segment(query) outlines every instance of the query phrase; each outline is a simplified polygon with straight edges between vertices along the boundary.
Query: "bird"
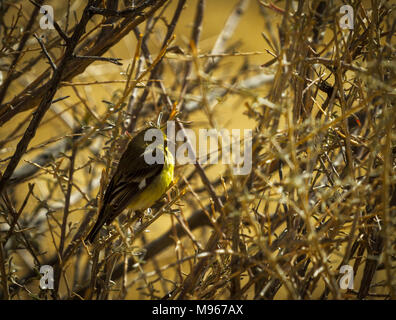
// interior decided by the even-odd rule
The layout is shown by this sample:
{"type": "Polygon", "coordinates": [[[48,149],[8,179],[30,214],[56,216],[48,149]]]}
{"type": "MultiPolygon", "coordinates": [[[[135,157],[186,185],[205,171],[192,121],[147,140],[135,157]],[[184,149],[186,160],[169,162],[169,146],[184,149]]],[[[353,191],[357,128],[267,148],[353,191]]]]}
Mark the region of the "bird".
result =
{"type": "Polygon", "coordinates": [[[142,130],[134,137],[130,141],[126,149],[119,160],[118,165],[105,191],[102,203],[97,220],[85,241],[92,244],[103,226],[111,224],[117,216],[121,214],[124,209],[128,208],[134,211],[144,210],[151,207],[168,189],[174,178],[174,159],[172,154],[168,149],[168,141],[166,135],[159,126],[151,123],[149,126],[142,130]],[[153,131],[156,139],[162,138],[155,142],[155,148],[153,141],[146,141],[145,136],[149,130],[157,130],[153,131]],[[154,163],[146,160],[149,153],[157,159],[163,159],[154,163]]]}

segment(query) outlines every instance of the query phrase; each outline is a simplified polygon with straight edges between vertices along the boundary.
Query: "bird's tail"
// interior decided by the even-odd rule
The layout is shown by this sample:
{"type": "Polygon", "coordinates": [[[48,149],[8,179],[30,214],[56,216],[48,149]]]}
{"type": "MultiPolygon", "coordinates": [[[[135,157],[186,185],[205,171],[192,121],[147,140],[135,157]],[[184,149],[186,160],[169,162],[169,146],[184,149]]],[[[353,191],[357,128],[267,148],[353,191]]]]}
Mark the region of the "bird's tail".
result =
{"type": "Polygon", "coordinates": [[[87,236],[85,240],[85,242],[90,242],[88,243],[93,244],[94,241],[99,232],[105,223],[107,223],[106,218],[107,217],[104,206],[102,207],[99,213],[97,220],[89,234],[87,236]]]}
{"type": "Polygon", "coordinates": [[[88,235],[85,240],[85,242],[90,242],[88,243],[93,244],[94,241],[96,237],[101,229],[103,225],[102,221],[99,219],[95,224],[94,226],[88,235]]]}

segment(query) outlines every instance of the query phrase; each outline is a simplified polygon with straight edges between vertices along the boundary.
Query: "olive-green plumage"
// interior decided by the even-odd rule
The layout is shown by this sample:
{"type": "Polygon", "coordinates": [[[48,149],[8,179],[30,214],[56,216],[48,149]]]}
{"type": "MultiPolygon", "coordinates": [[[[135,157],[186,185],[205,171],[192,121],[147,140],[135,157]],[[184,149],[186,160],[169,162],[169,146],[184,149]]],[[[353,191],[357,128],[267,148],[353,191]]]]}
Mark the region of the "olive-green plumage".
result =
{"type": "Polygon", "coordinates": [[[168,151],[165,134],[154,126],[141,131],[130,141],[126,150],[121,157],[115,173],[105,191],[103,202],[98,218],[93,228],[87,237],[86,240],[92,243],[95,239],[98,233],[104,224],[108,225],[127,207],[133,210],[143,210],[149,208],[162,196],[169,186],[173,179],[174,167],[174,160],[172,154],[168,151]],[[154,152],[158,152],[164,160],[160,163],[148,164],[144,157],[145,152],[153,152],[148,148],[153,142],[144,140],[145,132],[150,129],[156,129],[160,131],[164,138],[164,144],[158,145],[154,152]]]}

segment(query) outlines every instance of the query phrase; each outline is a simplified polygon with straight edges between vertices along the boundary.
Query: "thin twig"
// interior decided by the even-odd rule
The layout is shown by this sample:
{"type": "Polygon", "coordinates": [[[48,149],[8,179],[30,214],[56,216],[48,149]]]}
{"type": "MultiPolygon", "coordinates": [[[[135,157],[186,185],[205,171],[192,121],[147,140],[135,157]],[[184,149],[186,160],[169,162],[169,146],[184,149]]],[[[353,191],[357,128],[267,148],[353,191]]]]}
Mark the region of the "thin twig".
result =
{"type": "Polygon", "coordinates": [[[33,34],[37,41],[39,42],[40,46],[42,49],[49,62],[50,65],[54,72],[58,69],[57,68],[51,57],[47,51],[43,42],[36,34],[33,34]]]}

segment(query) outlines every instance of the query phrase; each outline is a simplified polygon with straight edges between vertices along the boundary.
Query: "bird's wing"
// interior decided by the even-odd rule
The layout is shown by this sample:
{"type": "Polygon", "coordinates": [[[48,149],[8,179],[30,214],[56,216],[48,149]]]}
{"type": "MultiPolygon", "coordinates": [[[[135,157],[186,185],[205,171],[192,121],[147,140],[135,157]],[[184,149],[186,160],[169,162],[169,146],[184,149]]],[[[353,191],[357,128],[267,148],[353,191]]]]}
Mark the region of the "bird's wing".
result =
{"type": "Polygon", "coordinates": [[[109,211],[108,217],[106,217],[106,224],[111,223],[117,215],[125,209],[131,201],[133,197],[143,191],[162,170],[164,165],[165,164],[149,164],[145,161],[143,153],[140,156],[133,159],[129,159],[127,158],[121,159],[116,172],[111,180],[107,189],[106,190],[103,202],[103,206],[108,213],[109,211]],[[126,163],[127,159],[130,163],[126,163]]]}

